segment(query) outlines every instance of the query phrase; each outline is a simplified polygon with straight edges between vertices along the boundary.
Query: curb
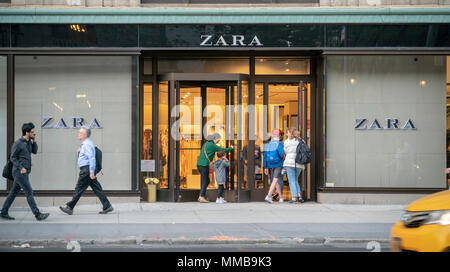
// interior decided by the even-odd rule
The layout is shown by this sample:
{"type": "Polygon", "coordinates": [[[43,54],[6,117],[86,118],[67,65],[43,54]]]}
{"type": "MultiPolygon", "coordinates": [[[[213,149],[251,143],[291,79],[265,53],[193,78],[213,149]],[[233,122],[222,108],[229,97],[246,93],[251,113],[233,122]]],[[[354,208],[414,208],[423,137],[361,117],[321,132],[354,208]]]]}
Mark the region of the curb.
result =
{"type": "Polygon", "coordinates": [[[387,238],[382,239],[378,238],[368,239],[348,238],[325,238],[324,244],[326,245],[329,244],[348,243],[368,243],[372,242],[385,243],[390,243],[390,239],[385,239],[387,238]]]}
{"type": "Polygon", "coordinates": [[[69,245],[91,246],[95,245],[100,246],[114,246],[137,245],[141,246],[146,245],[164,245],[168,246],[187,245],[245,245],[302,245],[327,245],[347,243],[368,243],[373,242],[384,243],[388,243],[390,239],[382,239],[378,238],[370,239],[336,238],[297,238],[259,239],[240,239],[236,238],[226,239],[206,239],[202,238],[196,239],[141,239],[133,237],[128,238],[109,240],[104,239],[96,240],[92,239],[70,240],[28,240],[0,241],[0,247],[20,247],[24,248],[43,247],[69,247],[69,245]]]}

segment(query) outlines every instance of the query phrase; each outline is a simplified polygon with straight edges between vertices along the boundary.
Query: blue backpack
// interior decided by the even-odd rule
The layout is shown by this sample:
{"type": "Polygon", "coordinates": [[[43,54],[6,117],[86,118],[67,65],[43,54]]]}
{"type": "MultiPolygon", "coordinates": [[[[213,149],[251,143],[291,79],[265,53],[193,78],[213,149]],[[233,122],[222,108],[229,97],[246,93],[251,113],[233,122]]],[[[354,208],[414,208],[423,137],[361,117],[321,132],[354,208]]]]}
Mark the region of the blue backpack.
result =
{"type": "Polygon", "coordinates": [[[265,151],[267,158],[267,162],[269,165],[273,165],[278,164],[282,162],[283,158],[280,158],[278,151],[278,145],[282,142],[276,141],[277,142],[272,141],[266,145],[266,150],[265,151]]]}

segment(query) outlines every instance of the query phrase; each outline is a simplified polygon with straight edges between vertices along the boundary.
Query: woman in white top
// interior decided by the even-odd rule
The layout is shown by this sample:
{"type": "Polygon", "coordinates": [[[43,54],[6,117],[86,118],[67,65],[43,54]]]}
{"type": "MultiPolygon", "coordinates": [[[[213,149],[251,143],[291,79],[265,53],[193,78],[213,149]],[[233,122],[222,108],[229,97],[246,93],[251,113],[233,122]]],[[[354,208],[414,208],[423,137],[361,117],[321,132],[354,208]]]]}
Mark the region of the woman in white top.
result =
{"type": "Polygon", "coordinates": [[[292,199],[288,203],[294,203],[298,202],[303,203],[304,201],[301,195],[301,190],[298,182],[298,178],[301,172],[305,167],[304,165],[295,162],[297,145],[298,145],[300,140],[300,135],[299,131],[295,128],[289,128],[287,131],[287,135],[288,139],[285,140],[284,145],[284,151],[286,155],[283,166],[286,170],[288,178],[292,199]]]}

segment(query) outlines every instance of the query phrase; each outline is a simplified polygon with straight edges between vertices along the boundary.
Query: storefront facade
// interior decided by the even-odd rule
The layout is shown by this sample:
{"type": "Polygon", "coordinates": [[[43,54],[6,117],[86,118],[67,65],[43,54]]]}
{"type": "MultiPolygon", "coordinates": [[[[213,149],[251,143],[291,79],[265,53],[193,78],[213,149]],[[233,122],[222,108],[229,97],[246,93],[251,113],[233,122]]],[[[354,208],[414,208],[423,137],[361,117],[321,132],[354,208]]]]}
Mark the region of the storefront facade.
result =
{"type": "MultiPolygon", "coordinates": [[[[450,8],[433,9],[347,10],[221,10],[214,9],[192,10],[49,10],[1,9],[0,35],[0,163],[5,162],[12,144],[20,135],[21,123],[32,121],[37,127],[39,151],[33,160],[32,183],[37,196],[71,196],[76,180],[77,128],[85,124],[93,129],[93,140],[103,151],[103,173],[99,179],[108,195],[147,200],[147,185],[143,182],[146,177],[159,178],[157,201],[196,201],[200,183],[196,162],[207,135],[217,132],[223,136],[219,146],[236,148],[230,155],[226,200],[239,202],[263,200],[269,185],[261,167],[263,162],[257,158],[273,128],[297,127],[312,150],[313,160],[300,177],[305,199],[322,202],[345,203],[401,202],[410,197],[446,189],[447,139],[447,97],[449,92],[450,8]]],[[[0,194],[6,195],[12,183],[1,180],[0,194]]],[[[213,200],[217,189],[214,181],[208,189],[208,197],[213,200]]],[[[283,195],[289,200],[289,188],[286,181],[283,195]]]]}

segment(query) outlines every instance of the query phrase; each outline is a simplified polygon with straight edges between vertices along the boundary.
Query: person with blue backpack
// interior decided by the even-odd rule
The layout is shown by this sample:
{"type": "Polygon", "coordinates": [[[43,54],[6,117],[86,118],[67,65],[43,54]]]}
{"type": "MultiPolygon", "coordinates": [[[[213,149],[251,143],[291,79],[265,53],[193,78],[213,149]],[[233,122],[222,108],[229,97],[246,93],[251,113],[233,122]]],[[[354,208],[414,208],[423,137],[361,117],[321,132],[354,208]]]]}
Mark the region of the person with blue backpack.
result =
{"type": "Polygon", "coordinates": [[[264,200],[270,203],[273,203],[272,199],[272,195],[275,190],[277,191],[280,197],[279,202],[283,202],[282,193],[280,183],[282,180],[282,174],[283,162],[285,154],[284,151],[283,144],[280,140],[281,132],[277,129],[273,129],[272,134],[271,141],[265,145],[264,150],[264,173],[268,176],[271,184],[268,194],[264,200]]]}

